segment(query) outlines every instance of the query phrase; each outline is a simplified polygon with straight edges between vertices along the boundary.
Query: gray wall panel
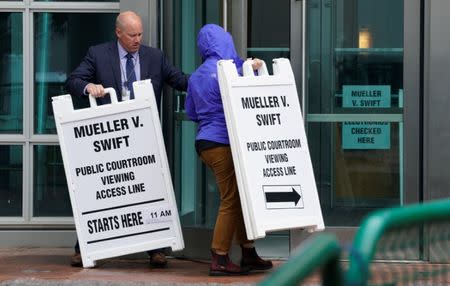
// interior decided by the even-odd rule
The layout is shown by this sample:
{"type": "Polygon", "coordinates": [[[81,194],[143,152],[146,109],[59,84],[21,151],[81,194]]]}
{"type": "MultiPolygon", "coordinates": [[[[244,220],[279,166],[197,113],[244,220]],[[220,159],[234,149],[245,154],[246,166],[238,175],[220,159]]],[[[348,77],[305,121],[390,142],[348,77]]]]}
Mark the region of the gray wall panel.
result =
{"type": "Polygon", "coordinates": [[[247,19],[248,5],[246,0],[232,0],[228,2],[228,8],[231,9],[231,20],[228,24],[227,30],[232,34],[237,52],[241,57],[245,59],[247,55],[247,19]]]}
{"type": "Polygon", "coordinates": [[[424,119],[425,135],[424,133],[425,177],[425,199],[433,199],[449,197],[450,193],[450,178],[448,168],[450,160],[450,118],[449,114],[450,104],[450,97],[449,93],[450,85],[450,19],[447,14],[450,10],[450,1],[446,0],[435,0],[431,1],[426,1],[427,11],[425,18],[425,41],[426,45],[425,56],[425,86],[424,119]]]}
{"type": "Polygon", "coordinates": [[[150,46],[157,47],[159,46],[158,31],[159,27],[158,22],[158,17],[159,13],[157,0],[120,0],[120,10],[121,12],[130,10],[135,12],[141,16],[143,24],[144,32],[143,39],[143,43],[150,46]]]}
{"type": "Polygon", "coordinates": [[[421,183],[422,169],[421,167],[422,161],[420,149],[422,140],[420,135],[421,127],[421,74],[420,70],[421,40],[420,32],[421,22],[420,0],[409,0],[404,2],[404,94],[405,98],[404,103],[404,154],[403,158],[404,162],[404,199],[403,203],[407,204],[414,203],[418,203],[422,189],[421,183]]]}
{"type": "Polygon", "coordinates": [[[0,248],[7,247],[64,247],[73,248],[77,239],[76,235],[75,230],[9,230],[0,231],[0,248]]]}

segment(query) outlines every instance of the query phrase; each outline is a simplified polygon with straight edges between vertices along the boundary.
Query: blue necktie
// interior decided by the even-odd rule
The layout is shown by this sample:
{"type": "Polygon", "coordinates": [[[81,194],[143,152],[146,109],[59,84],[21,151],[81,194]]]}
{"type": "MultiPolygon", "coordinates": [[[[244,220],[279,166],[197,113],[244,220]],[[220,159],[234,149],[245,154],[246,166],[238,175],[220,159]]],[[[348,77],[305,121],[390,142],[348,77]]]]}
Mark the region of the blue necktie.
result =
{"type": "Polygon", "coordinates": [[[129,53],[125,56],[127,57],[126,66],[126,74],[127,76],[126,81],[127,87],[130,92],[130,99],[134,99],[134,92],[132,86],[132,84],[135,80],[136,82],[136,77],[134,69],[133,57],[132,54],[129,53]]]}

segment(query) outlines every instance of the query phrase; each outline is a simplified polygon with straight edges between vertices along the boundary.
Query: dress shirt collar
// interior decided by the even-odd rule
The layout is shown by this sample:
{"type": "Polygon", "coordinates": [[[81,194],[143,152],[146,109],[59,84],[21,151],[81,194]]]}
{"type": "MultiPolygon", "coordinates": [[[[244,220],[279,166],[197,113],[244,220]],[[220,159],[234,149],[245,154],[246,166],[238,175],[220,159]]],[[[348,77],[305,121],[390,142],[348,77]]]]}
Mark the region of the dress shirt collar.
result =
{"type": "MultiPolygon", "coordinates": [[[[126,51],[122,46],[118,40],[117,43],[119,55],[119,58],[122,59],[126,57],[126,56],[129,52],[126,51]]],[[[138,54],[139,56],[138,51],[137,52],[131,53],[129,53],[133,56],[133,60],[137,60],[138,54]]]]}

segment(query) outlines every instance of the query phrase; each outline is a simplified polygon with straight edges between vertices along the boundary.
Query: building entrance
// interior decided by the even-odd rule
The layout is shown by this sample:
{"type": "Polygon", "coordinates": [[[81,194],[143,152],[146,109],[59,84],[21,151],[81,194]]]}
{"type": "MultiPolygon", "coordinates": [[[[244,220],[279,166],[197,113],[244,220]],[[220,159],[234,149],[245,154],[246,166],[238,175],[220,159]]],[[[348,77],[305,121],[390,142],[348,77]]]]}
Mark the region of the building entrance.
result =
{"type": "MultiPolygon", "coordinates": [[[[293,67],[306,124],[308,140],[326,228],[337,234],[343,243],[350,242],[363,217],[371,211],[388,206],[398,206],[419,201],[420,176],[416,176],[419,166],[419,116],[404,109],[406,105],[416,111],[419,103],[418,83],[405,72],[408,67],[419,67],[419,57],[414,57],[415,46],[420,36],[420,17],[411,17],[419,7],[419,1],[319,0],[291,1],[250,1],[239,1],[195,2],[189,15],[203,15],[202,20],[213,19],[220,25],[225,25],[232,34],[237,48],[242,57],[257,57],[266,61],[271,74],[271,59],[279,57],[290,58],[293,67]]],[[[182,219],[186,230],[193,227],[193,233],[210,230],[213,226],[218,204],[218,195],[212,174],[199,163],[194,150],[195,125],[187,120],[183,113],[183,95],[176,100],[181,104],[175,116],[175,157],[176,179],[182,219]]],[[[281,256],[287,255],[308,235],[301,231],[285,231],[272,234],[266,239],[268,252],[281,256]]],[[[195,53],[192,40],[202,23],[196,20],[190,36],[182,33],[181,59],[189,57],[187,53],[195,53]]],[[[407,259],[419,259],[418,251],[409,255],[407,259]]],[[[191,67],[198,66],[200,59],[196,58],[191,67]]],[[[421,230],[416,230],[417,237],[421,237],[421,230]]]]}

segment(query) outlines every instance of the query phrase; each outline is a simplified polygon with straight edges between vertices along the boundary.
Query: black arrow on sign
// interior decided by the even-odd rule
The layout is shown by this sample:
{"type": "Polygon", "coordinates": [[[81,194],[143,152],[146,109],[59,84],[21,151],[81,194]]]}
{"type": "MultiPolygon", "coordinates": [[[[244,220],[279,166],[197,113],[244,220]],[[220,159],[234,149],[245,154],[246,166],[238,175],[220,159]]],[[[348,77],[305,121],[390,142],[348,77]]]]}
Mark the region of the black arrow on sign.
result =
{"type": "Polygon", "coordinates": [[[284,202],[294,202],[296,206],[301,197],[299,193],[293,188],[292,187],[292,192],[267,192],[265,193],[266,197],[266,201],[267,203],[284,202]]]}

